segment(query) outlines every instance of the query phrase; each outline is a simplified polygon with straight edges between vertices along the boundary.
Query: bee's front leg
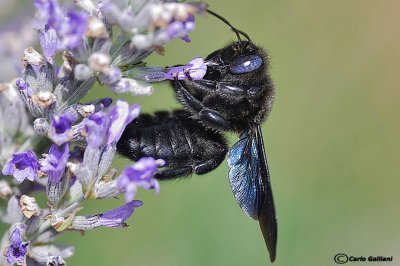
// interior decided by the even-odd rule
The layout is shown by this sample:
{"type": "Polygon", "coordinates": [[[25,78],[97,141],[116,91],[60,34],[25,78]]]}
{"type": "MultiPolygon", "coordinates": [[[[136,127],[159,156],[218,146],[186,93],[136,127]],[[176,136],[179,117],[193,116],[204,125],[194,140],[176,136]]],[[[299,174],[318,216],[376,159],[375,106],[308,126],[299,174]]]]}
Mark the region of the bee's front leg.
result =
{"type": "Polygon", "coordinates": [[[189,93],[187,89],[179,82],[176,82],[175,90],[178,98],[185,106],[195,118],[200,120],[204,125],[210,125],[215,128],[216,127],[222,130],[228,130],[231,126],[228,120],[224,116],[224,115],[217,111],[209,108],[205,106],[202,102],[189,93]]]}

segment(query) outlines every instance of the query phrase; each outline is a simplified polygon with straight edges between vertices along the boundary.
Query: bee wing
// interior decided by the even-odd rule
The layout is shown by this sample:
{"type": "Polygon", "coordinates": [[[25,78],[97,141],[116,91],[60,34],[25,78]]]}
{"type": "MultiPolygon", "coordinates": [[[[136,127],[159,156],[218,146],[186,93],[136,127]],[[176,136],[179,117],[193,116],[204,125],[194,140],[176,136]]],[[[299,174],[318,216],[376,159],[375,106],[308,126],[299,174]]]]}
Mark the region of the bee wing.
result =
{"type": "Polygon", "coordinates": [[[228,156],[228,164],[230,168],[229,175],[229,179],[232,190],[236,200],[244,212],[253,219],[258,220],[266,244],[269,252],[271,261],[275,261],[277,233],[277,225],[268,168],[261,131],[259,125],[256,129],[252,129],[241,134],[239,141],[234,144],[230,150],[228,156]]]}
{"type": "Polygon", "coordinates": [[[258,124],[257,129],[257,146],[259,163],[261,186],[260,192],[261,198],[259,203],[259,213],[258,218],[260,227],[266,244],[270,254],[270,259],[272,263],[275,259],[276,255],[277,233],[277,223],[273,197],[271,185],[270,180],[270,176],[264,147],[263,138],[260,126],[258,124]]]}

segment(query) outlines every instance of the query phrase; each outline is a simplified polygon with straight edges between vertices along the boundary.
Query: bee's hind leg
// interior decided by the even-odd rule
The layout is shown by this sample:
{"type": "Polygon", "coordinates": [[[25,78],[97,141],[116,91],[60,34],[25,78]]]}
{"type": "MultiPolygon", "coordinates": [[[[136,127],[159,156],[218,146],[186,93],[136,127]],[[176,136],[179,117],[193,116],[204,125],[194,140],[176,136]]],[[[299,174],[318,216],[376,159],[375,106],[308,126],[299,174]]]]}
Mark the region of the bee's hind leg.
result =
{"type": "Polygon", "coordinates": [[[191,175],[193,170],[191,166],[184,166],[179,168],[174,168],[168,169],[170,168],[163,169],[156,173],[154,177],[155,179],[160,180],[168,180],[175,179],[181,177],[186,177],[191,175]]]}

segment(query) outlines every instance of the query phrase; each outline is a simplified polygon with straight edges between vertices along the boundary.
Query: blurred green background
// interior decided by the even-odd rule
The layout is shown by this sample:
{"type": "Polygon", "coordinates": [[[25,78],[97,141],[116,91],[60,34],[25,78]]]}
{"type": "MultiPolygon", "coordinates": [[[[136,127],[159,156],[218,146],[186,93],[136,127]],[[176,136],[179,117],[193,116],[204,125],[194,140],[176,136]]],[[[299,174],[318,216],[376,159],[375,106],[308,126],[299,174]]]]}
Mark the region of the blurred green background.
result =
{"type": "MultiPolygon", "coordinates": [[[[277,93],[273,111],[263,128],[279,224],[277,261],[273,265],[336,265],[333,260],[334,254],[341,253],[356,256],[394,256],[394,262],[385,264],[400,265],[400,167],[398,154],[400,146],[399,100],[400,52],[400,2],[396,0],[276,1],[247,1],[209,0],[210,8],[224,16],[239,28],[247,32],[255,42],[265,47],[271,55],[271,74],[276,83],[277,93]]],[[[152,191],[141,191],[137,198],[144,201],[144,206],[138,209],[129,221],[130,227],[123,229],[100,229],[88,232],[83,237],[78,233],[68,233],[59,241],[76,245],[76,255],[68,261],[70,265],[150,265],[175,266],[220,265],[269,265],[268,255],[257,223],[247,218],[235,202],[227,180],[227,166],[225,161],[217,170],[209,174],[177,182],[162,183],[160,196],[156,196],[152,191]]],[[[196,31],[191,35],[192,43],[188,44],[178,40],[168,45],[164,57],[155,54],[147,61],[151,65],[172,65],[186,62],[196,56],[205,56],[235,38],[228,28],[214,17],[198,18],[196,31]]],[[[139,98],[123,96],[128,101],[141,103],[144,112],[173,109],[179,107],[170,88],[168,84],[158,86],[154,96],[139,98]]],[[[88,203],[84,213],[95,213],[120,205],[123,199],[88,203]]],[[[110,94],[105,88],[97,88],[89,97],[97,97],[110,94]]],[[[129,162],[120,158],[115,165],[122,167],[129,162]]],[[[238,136],[230,135],[231,144],[238,136]]]]}

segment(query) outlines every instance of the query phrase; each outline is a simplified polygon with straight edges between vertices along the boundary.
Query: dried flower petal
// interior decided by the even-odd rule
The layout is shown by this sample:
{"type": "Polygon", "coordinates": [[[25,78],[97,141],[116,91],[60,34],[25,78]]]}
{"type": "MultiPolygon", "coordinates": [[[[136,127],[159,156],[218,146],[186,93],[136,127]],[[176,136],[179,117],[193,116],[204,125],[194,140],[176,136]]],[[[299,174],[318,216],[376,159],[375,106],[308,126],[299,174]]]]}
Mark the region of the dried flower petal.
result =
{"type": "Polygon", "coordinates": [[[22,213],[26,216],[24,217],[30,218],[34,215],[38,215],[40,209],[34,197],[30,197],[26,195],[22,195],[20,199],[20,205],[22,213]]]}
{"type": "Polygon", "coordinates": [[[45,63],[45,61],[42,55],[36,51],[33,47],[30,47],[26,49],[25,48],[23,61],[24,61],[28,64],[38,66],[36,65],[41,65],[45,63]]]}

